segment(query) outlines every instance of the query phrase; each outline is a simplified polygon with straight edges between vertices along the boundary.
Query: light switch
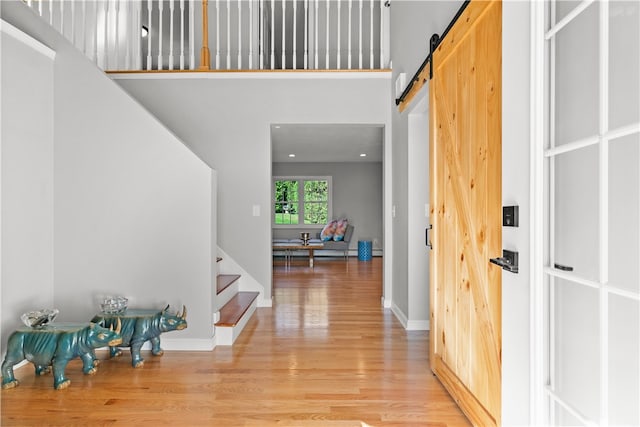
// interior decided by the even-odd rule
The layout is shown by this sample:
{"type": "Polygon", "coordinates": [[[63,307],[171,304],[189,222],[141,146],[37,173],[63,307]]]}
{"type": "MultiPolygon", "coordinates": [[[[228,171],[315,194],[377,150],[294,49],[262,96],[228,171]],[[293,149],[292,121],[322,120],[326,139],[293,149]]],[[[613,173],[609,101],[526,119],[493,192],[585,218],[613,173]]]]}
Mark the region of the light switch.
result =
{"type": "Polygon", "coordinates": [[[260,215],[260,205],[253,205],[253,216],[255,217],[259,217],[260,215]]]}

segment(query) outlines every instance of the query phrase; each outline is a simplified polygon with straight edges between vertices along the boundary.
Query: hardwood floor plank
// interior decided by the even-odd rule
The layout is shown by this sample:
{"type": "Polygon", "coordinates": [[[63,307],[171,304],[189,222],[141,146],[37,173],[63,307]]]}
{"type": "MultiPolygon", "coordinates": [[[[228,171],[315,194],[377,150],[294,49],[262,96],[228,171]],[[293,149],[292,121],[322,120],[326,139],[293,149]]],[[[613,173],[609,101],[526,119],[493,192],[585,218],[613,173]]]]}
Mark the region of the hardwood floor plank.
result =
{"type": "Polygon", "coordinates": [[[166,352],[161,358],[144,351],[145,365],[139,369],[131,368],[128,353],[110,360],[105,352],[97,353],[101,361],[96,376],[82,375],[80,360],[71,361],[66,372],[72,383],[68,390],[53,390],[51,374],[36,378],[31,365],[15,370],[20,386],[1,392],[1,426],[145,426],[149,425],[214,426],[362,427],[367,426],[454,426],[470,425],[429,369],[427,331],[405,331],[392,313],[380,306],[382,267],[380,258],[367,261],[317,258],[314,269],[299,263],[286,270],[276,262],[274,266],[274,304],[272,308],[259,308],[232,347],[221,346],[210,352],[166,352]]]}

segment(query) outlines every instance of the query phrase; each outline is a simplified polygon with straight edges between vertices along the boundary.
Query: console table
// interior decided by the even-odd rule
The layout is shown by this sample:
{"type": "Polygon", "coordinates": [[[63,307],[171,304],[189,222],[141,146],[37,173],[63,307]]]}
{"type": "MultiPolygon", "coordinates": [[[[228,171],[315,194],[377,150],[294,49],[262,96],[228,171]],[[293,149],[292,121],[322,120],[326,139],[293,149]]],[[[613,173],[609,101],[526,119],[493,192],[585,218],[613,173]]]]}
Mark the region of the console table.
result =
{"type": "Polygon", "coordinates": [[[292,252],[297,251],[308,251],[309,263],[309,267],[313,268],[314,264],[314,250],[323,249],[323,244],[312,244],[304,245],[296,243],[273,243],[272,248],[273,251],[283,251],[285,255],[285,267],[289,268],[291,264],[292,252]]]}

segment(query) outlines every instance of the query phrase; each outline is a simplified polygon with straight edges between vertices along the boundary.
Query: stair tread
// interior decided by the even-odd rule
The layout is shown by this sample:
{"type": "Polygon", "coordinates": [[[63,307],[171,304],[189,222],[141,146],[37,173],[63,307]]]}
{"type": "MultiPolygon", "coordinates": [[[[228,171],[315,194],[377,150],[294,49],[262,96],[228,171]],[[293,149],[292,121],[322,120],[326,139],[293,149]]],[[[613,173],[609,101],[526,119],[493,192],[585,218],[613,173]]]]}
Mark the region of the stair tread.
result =
{"type": "Polygon", "coordinates": [[[219,326],[235,326],[245,313],[259,294],[258,292],[239,292],[226,304],[220,310],[220,320],[214,325],[219,326]]]}
{"type": "Polygon", "coordinates": [[[216,289],[216,293],[219,294],[241,277],[240,275],[234,274],[219,274],[217,277],[216,289]]]}

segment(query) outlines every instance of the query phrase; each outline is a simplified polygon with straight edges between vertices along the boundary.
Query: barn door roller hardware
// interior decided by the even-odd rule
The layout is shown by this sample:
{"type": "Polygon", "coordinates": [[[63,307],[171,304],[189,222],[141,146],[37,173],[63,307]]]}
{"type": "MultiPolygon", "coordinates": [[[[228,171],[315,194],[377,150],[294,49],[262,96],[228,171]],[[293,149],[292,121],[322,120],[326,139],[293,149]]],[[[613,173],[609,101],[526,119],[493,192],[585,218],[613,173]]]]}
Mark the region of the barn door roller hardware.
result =
{"type": "Polygon", "coordinates": [[[429,79],[433,78],[433,70],[432,57],[433,53],[444,39],[450,30],[462,14],[470,2],[470,0],[465,0],[441,36],[437,34],[432,35],[429,41],[429,54],[425,59],[417,71],[404,90],[400,97],[395,100],[396,106],[403,102],[412,89],[415,83],[420,82],[420,77],[428,63],[430,67],[429,70],[429,79]]]}

